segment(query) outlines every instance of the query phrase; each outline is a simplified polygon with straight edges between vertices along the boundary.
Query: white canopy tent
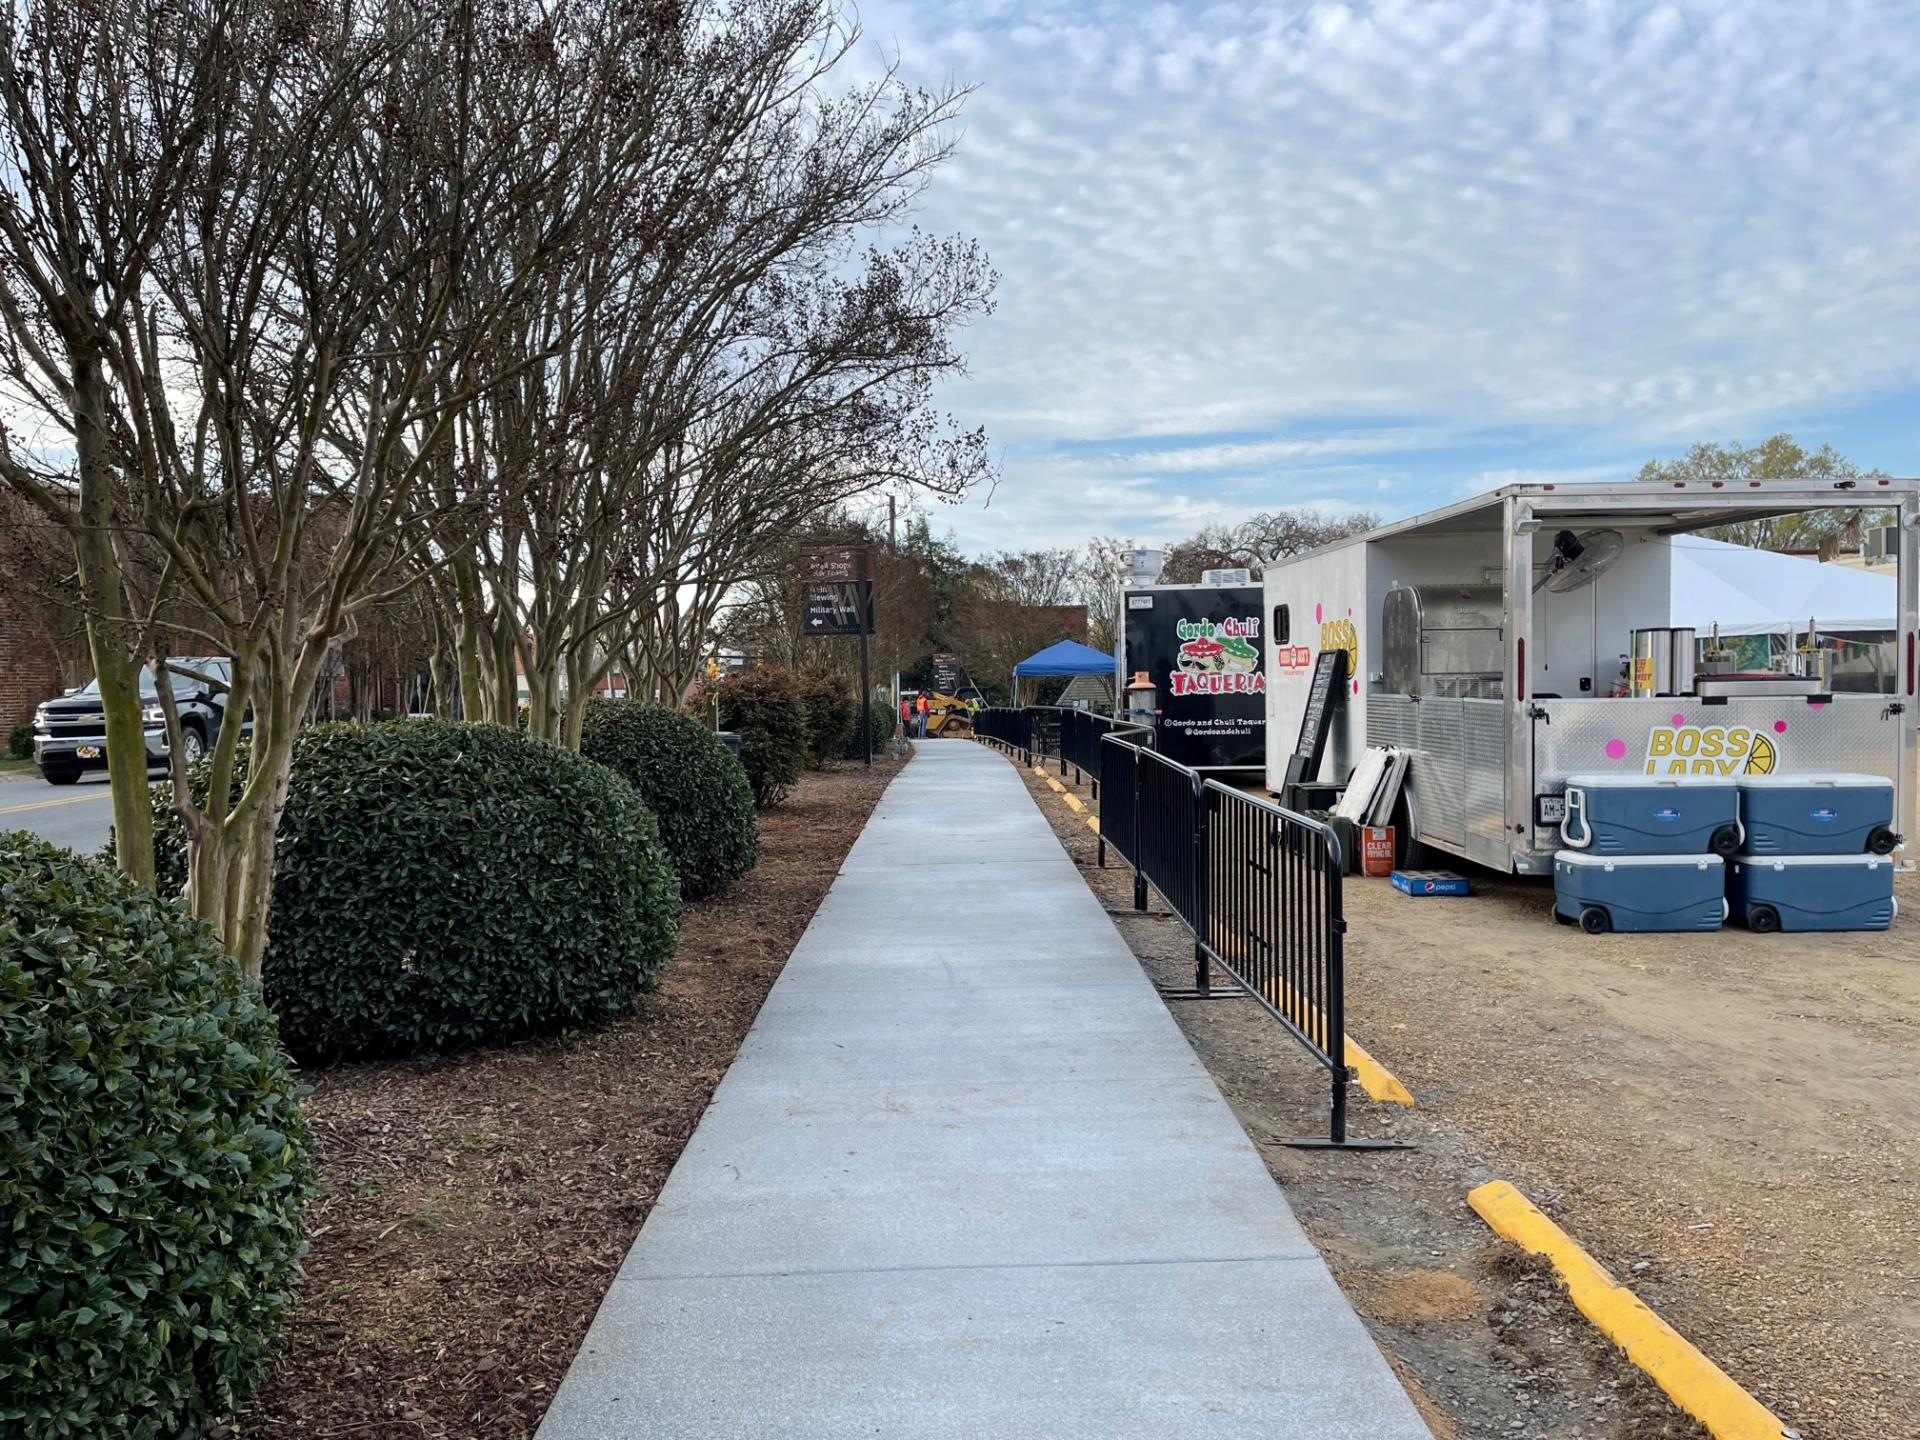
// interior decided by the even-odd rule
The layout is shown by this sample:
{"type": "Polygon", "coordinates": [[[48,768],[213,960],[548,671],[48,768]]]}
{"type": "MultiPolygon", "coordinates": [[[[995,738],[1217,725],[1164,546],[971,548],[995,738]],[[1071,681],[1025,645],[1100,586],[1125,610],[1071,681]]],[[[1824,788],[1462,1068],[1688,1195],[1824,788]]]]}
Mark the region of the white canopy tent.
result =
{"type": "Polygon", "coordinates": [[[1894,576],[1724,542],[1697,535],[1678,535],[1671,541],[1670,623],[1677,627],[1693,627],[1703,639],[1716,621],[1722,636],[1798,633],[1812,618],[1823,635],[1897,630],[1897,586],[1894,576]]]}

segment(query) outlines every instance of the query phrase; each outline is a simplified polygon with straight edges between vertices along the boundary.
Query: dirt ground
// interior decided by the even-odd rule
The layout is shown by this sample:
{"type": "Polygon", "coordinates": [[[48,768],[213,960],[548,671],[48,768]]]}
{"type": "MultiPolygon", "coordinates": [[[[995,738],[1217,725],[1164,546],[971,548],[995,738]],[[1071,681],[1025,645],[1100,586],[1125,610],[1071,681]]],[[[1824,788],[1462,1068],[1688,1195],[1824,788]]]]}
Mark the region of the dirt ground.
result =
{"type": "Polygon", "coordinates": [[[313,1244],[279,1372],[240,1420],[244,1434],[306,1440],[439,1440],[443,1437],[524,1437],[532,1433],[642,1221],[789,954],[898,763],[877,759],[871,771],[852,764],[805,776],[787,803],[761,816],[761,863],[727,896],[688,908],[675,958],[636,1016],[594,1033],[472,1053],[437,1062],[346,1065],[309,1075],[323,1194],[308,1211],[313,1244]]]}
{"type": "MultiPolygon", "coordinates": [[[[1408,900],[1381,880],[1346,883],[1348,1031],[1414,1092],[1415,1109],[1371,1104],[1353,1087],[1353,1131],[1414,1141],[1415,1152],[1334,1155],[1285,1148],[1282,1139],[1325,1129],[1325,1074],[1251,1001],[1173,1002],[1173,1010],[1441,1437],[1679,1437],[1703,1433],[1620,1358],[1520,1253],[1496,1240],[1463,1201],[1486,1178],[1508,1178],[1805,1440],[1912,1440],[1920,1435],[1920,1224],[1915,1215],[1920,1082],[1920,883],[1900,877],[1901,918],[1890,933],[1817,937],[1746,934],[1587,937],[1550,921],[1550,888],[1473,873],[1476,894],[1462,900],[1408,900]]],[[[1081,816],[1029,774],[1029,786],[1155,979],[1177,987],[1192,984],[1191,938],[1154,895],[1149,916],[1133,914],[1128,872],[1093,868],[1096,841],[1081,816]]]]}

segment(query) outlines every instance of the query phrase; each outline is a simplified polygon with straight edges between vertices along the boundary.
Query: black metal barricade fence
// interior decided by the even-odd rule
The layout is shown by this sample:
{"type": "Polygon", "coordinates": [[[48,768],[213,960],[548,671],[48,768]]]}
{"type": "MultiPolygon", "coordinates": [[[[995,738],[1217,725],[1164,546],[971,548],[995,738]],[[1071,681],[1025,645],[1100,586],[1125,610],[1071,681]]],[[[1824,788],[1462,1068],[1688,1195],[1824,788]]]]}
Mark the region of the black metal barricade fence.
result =
{"type": "Polygon", "coordinates": [[[1153,730],[1139,722],[1124,720],[1086,710],[1064,708],[1059,713],[1059,746],[1060,772],[1064,778],[1068,765],[1076,770],[1076,783],[1082,774],[1090,780],[1096,799],[1100,793],[1103,757],[1102,741],[1110,734],[1124,734],[1135,743],[1151,746],[1153,730]]]}
{"type": "Polygon", "coordinates": [[[1019,753],[1027,763],[1042,764],[1051,757],[1064,779],[1070,766],[1074,768],[1076,781],[1084,775],[1092,781],[1097,796],[1101,777],[1101,742],[1107,734],[1125,734],[1150,745],[1152,730],[1140,724],[1073,707],[1031,706],[1023,707],[988,707],[973,714],[973,733],[1019,753]]]}
{"type": "Polygon", "coordinates": [[[1330,1139],[1295,1143],[1374,1149],[1382,1142],[1351,1141],[1346,1134],[1346,1091],[1350,1075],[1345,1060],[1343,866],[1330,826],[1200,775],[1117,735],[1101,740],[1099,808],[1100,860],[1111,847],[1134,872],[1134,906],[1145,909],[1149,882],[1194,935],[1195,997],[1212,996],[1212,967],[1218,965],[1282,1024],[1330,1074],[1331,1089],[1330,1139]]]}
{"type": "Polygon", "coordinates": [[[1011,750],[1026,754],[1029,749],[1029,732],[1028,711],[1026,707],[987,707],[974,712],[972,718],[973,732],[976,736],[993,741],[1011,750]]]}

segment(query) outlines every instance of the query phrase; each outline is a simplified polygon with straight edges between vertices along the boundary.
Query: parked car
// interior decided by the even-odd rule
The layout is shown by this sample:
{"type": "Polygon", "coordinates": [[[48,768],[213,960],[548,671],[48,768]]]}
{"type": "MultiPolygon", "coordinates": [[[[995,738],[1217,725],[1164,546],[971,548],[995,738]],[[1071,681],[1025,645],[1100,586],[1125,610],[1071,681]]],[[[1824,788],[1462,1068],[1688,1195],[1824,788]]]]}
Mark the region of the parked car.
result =
{"type": "MultiPolygon", "coordinates": [[[[55,785],[73,784],[85,771],[106,768],[104,717],[97,678],[79,689],[41,704],[34,714],[34,758],[44,779],[55,785]]],[[[223,723],[232,675],[231,662],[225,657],[191,657],[169,661],[168,674],[181,724],[183,753],[189,762],[200,758],[214,742],[223,723]]],[[[151,669],[142,667],[139,679],[149,769],[165,767],[168,757],[168,745],[159,693],[151,669]]]]}

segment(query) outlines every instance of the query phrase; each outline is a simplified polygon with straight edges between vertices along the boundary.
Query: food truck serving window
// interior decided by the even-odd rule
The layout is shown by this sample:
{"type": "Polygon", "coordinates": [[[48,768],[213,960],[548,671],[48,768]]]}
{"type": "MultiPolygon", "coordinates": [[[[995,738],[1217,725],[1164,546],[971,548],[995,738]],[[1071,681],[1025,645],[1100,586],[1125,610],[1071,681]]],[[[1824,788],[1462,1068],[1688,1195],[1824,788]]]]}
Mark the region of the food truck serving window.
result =
{"type": "Polygon", "coordinates": [[[1273,614],[1272,631],[1272,643],[1277,645],[1290,643],[1290,620],[1289,607],[1286,603],[1275,607],[1273,614]]]}

